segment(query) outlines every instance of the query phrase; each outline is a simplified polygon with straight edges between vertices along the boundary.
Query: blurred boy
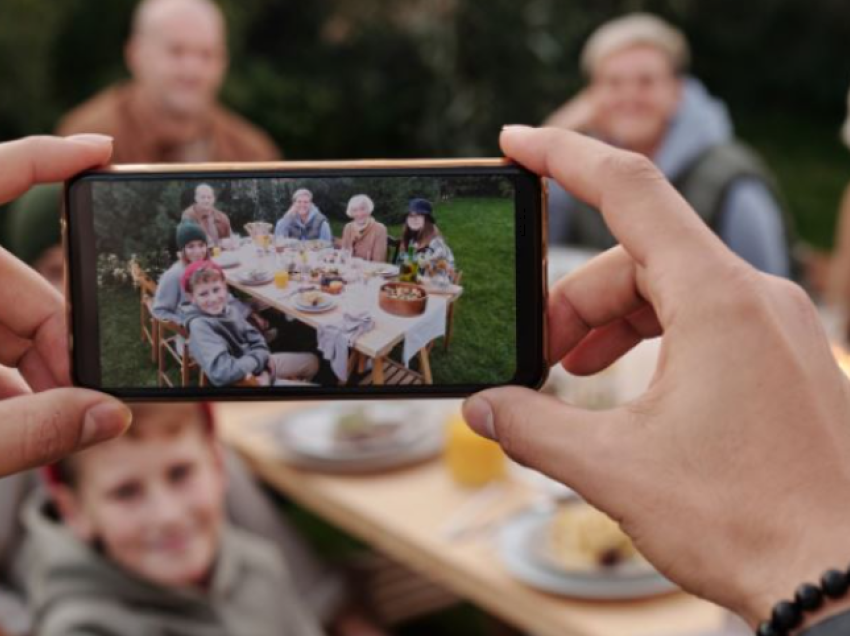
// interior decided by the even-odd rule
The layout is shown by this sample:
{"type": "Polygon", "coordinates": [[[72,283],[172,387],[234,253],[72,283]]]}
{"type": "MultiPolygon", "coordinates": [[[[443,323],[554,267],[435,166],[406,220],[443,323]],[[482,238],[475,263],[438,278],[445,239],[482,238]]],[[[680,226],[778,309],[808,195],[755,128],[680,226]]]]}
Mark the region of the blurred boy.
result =
{"type": "Polygon", "coordinates": [[[225,478],[221,452],[214,442],[210,423],[196,405],[174,405],[165,410],[154,405],[134,406],[134,424],[126,436],[79,454],[49,468],[49,499],[35,494],[24,515],[29,538],[26,550],[28,585],[39,635],[98,634],[102,636],[167,633],[177,635],[273,634],[320,635],[318,623],[304,608],[275,549],[261,539],[226,525],[224,513],[225,478]]]}
{"type": "Polygon", "coordinates": [[[244,319],[233,302],[228,300],[229,294],[223,271],[218,265],[210,261],[198,261],[185,269],[181,282],[192,303],[185,311],[184,323],[190,333],[189,350],[214,386],[228,386],[244,382],[268,386],[278,381],[285,382],[292,381],[307,382],[315,376],[319,368],[318,357],[308,353],[271,353],[261,333],[244,319]]]}

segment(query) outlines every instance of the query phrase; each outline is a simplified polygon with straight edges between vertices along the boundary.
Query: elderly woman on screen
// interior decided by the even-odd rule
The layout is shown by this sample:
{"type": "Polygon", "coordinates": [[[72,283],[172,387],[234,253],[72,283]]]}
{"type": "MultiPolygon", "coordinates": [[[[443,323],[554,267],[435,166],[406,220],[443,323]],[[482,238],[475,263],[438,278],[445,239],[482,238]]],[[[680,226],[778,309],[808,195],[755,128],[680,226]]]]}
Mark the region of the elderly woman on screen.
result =
{"type": "Polygon", "coordinates": [[[342,237],[342,248],[351,250],[354,257],[370,261],[381,262],[386,261],[387,249],[387,227],[373,218],[374,204],[371,198],[364,194],[359,194],[352,197],[347,204],[346,215],[353,220],[345,226],[342,237]]]}
{"type": "Polygon", "coordinates": [[[332,242],[332,235],[330,225],[327,219],[313,203],[313,193],[309,190],[303,188],[296,191],[292,196],[292,203],[289,209],[277,223],[275,227],[275,238],[292,238],[300,240],[319,240],[332,242]]]}

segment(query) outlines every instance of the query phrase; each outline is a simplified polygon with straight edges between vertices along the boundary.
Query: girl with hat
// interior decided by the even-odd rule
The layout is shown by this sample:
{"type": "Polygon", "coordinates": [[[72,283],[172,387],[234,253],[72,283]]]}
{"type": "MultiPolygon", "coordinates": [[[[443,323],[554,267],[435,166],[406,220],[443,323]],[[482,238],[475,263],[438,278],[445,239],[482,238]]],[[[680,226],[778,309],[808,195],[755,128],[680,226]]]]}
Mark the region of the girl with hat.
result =
{"type": "Polygon", "coordinates": [[[387,227],[373,218],[374,204],[371,198],[364,194],[359,194],[352,197],[347,206],[346,215],[353,220],[345,226],[342,237],[342,248],[351,250],[354,257],[376,262],[382,262],[386,260],[387,250],[387,227]]]}
{"type": "Polygon", "coordinates": [[[431,261],[445,260],[451,269],[454,269],[454,257],[452,252],[438,228],[434,217],[432,204],[428,200],[420,198],[414,198],[409,202],[408,211],[399,250],[399,258],[410,250],[411,245],[415,254],[431,261]]]}

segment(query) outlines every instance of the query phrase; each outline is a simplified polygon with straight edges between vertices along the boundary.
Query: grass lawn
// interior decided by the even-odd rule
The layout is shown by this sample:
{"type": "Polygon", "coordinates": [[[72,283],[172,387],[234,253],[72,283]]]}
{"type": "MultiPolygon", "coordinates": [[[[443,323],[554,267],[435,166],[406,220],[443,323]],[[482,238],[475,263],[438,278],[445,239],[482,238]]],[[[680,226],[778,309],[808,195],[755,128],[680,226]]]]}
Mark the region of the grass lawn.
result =
{"type": "MultiPolygon", "coordinates": [[[[515,259],[513,237],[513,203],[500,199],[456,199],[434,207],[437,221],[455,255],[457,269],[463,271],[464,292],[455,309],[453,338],[449,352],[443,351],[441,339],[431,354],[432,371],[437,384],[494,383],[508,381],[515,369],[516,324],[515,319],[515,259]]],[[[104,385],[119,387],[156,387],[156,370],[150,359],[150,347],[141,342],[139,327],[139,296],[135,289],[128,287],[104,287],[99,298],[102,341],[104,385]]],[[[341,236],[344,222],[333,222],[334,236],[341,236]]],[[[401,226],[389,226],[390,235],[401,237],[401,226]]]]}
{"type": "Polygon", "coordinates": [[[107,387],[157,387],[156,368],[151,359],[151,346],[141,340],[139,309],[139,292],[130,285],[121,287],[111,286],[100,288],[98,301],[101,337],[102,361],[102,384],[107,387]]]}

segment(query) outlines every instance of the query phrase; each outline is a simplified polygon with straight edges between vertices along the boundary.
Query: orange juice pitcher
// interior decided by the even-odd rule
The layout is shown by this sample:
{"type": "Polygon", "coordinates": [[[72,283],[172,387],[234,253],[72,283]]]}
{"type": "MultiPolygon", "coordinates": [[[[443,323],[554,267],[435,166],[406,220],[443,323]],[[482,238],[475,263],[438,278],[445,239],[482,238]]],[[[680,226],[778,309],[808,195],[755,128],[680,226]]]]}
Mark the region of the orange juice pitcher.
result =
{"type": "Polygon", "coordinates": [[[505,476],[506,468],[506,457],[497,443],[479,436],[470,429],[459,412],[449,418],[446,425],[446,444],[444,452],[444,459],[451,475],[460,486],[479,487],[505,476]]]}

